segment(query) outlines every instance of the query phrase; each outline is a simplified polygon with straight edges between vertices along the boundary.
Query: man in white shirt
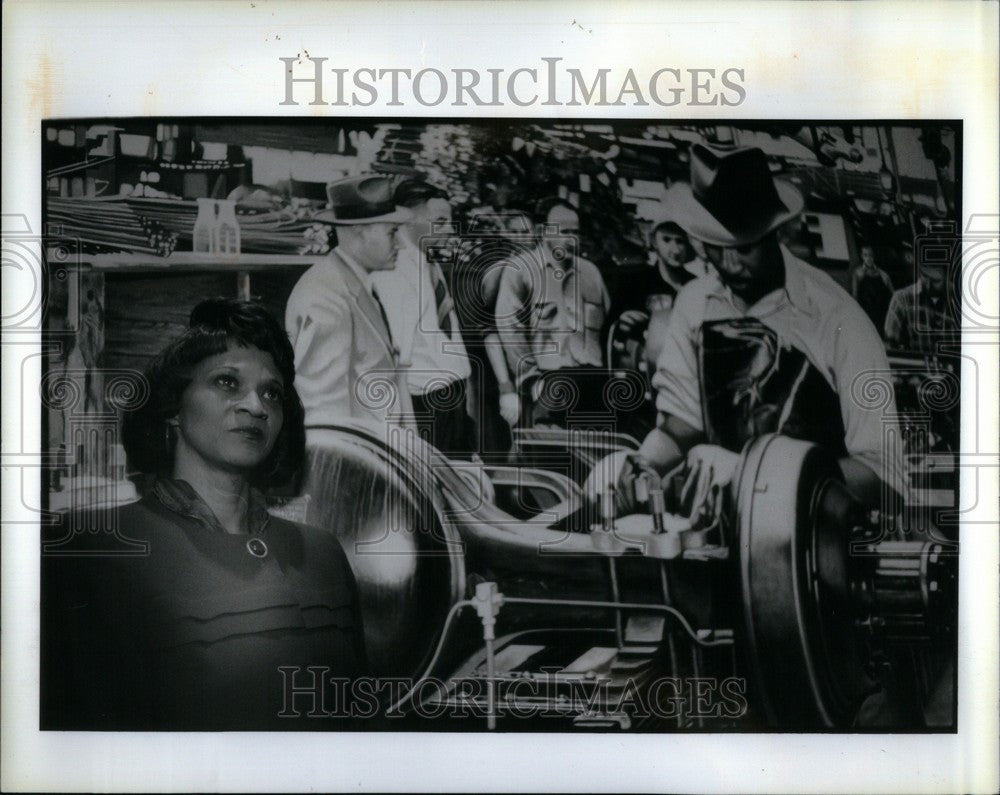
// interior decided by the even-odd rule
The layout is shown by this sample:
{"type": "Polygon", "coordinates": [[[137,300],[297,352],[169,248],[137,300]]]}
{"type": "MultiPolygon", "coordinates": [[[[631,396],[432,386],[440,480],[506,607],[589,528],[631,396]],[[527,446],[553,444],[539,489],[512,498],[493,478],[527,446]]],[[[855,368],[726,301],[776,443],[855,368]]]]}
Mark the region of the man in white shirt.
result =
{"type": "MultiPolygon", "coordinates": [[[[879,505],[883,483],[904,496],[907,491],[898,449],[886,443],[886,426],[896,412],[891,394],[879,405],[865,405],[871,379],[877,384],[887,379],[889,366],[878,332],[856,302],[826,274],[796,258],[778,242],[777,229],[800,215],[804,201],[793,185],[772,179],[764,153],[758,149],[716,149],[696,143],[691,152],[691,183],[675,183],[666,196],[681,227],[702,243],[715,270],[684,285],[674,305],[652,383],[656,392],[657,424],[644,441],[636,457],[663,473],[686,456],[702,493],[709,482],[724,486],[732,481],[745,441],[771,431],[823,444],[836,453],[848,488],[866,504],[879,505]]],[[[629,474],[636,462],[625,460],[619,471],[619,494],[627,499],[629,474]]],[[[594,473],[597,480],[605,479],[616,464],[607,461],[594,473]]]]}
{"type": "Polygon", "coordinates": [[[396,187],[395,202],[412,213],[412,220],[400,228],[398,236],[399,247],[394,268],[373,274],[373,279],[386,311],[390,329],[399,349],[399,361],[412,399],[416,427],[429,429],[431,443],[448,456],[469,456],[475,449],[471,420],[467,410],[467,383],[471,370],[448,280],[435,256],[440,247],[433,236],[434,226],[451,222],[452,212],[445,192],[422,180],[410,179],[396,187]]]}
{"type": "Polygon", "coordinates": [[[497,374],[501,392],[500,413],[510,425],[566,427],[569,411],[589,414],[605,409],[602,390],[588,389],[587,372],[597,372],[605,365],[601,335],[610,305],[610,297],[598,267],[575,252],[581,226],[577,209],[562,200],[550,196],[536,205],[536,242],[533,250],[502,263],[495,309],[497,331],[506,363],[497,374]],[[542,399],[546,376],[561,375],[549,383],[561,384],[548,399],[542,399]],[[558,399],[564,390],[573,394],[568,406],[558,399]]]}
{"type": "Polygon", "coordinates": [[[304,405],[308,441],[317,427],[348,419],[363,420],[381,427],[413,412],[405,381],[398,370],[398,349],[387,323],[385,310],[372,279],[372,273],[395,267],[397,227],[411,218],[410,212],[395,205],[391,180],[377,175],[363,175],[342,180],[328,185],[328,208],[316,218],[336,225],[338,245],[325,260],[309,268],[293,289],[286,308],[285,325],[295,352],[296,386],[304,405]]]}

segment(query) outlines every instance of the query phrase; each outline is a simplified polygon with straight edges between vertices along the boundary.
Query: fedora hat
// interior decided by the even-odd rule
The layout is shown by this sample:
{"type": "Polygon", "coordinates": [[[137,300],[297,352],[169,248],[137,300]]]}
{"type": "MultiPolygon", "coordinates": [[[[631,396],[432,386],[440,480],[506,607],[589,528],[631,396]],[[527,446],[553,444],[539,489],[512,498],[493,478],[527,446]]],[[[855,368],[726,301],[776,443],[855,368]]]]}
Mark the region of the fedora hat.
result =
{"type": "Polygon", "coordinates": [[[402,223],[412,219],[412,213],[405,208],[397,206],[394,196],[393,183],[390,179],[377,175],[368,174],[346,178],[327,185],[328,207],[314,215],[315,220],[341,225],[353,225],[379,223],[402,223]]]}
{"type": "Polygon", "coordinates": [[[442,199],[447,200],[448,194],[442,189],[429,183],[423,179],[412,178],[401,181],[395,189],[395,203],[405,208],[409,208],[433,199],[442,199]]]}
{"type": "Polygon", "coordinates": [[[726,247],[744,245],[756,242],[775,229],[799,215],[804,208],[804,200],[796,187],[772,177],[763,151],[758,148],[734,148],[724,149],[694,143],[691,149],[691,183],[674,183],[667,192],[663,202],[671,207],[678,224],[692,236],[706,243],[726,247]]]}

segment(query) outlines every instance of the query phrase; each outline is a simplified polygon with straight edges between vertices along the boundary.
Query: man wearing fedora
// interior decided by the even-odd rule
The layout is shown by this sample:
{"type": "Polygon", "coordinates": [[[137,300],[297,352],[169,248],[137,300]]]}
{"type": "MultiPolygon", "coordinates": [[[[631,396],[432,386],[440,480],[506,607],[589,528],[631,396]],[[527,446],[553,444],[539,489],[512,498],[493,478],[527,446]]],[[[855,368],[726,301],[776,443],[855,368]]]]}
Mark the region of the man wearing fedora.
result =
{"type": "Polygon", "coordinates": [[[397,247],[395,234],[399,225],[411,219],[409,211],[394,204],[392,181],[379,175],[361,175],[331,183],[327,189],[329,207],[315,218],[336,225],[338,244],[325,261],[313,265],[297,282],[286,305],[285,324],[295,353],[296,387],[304,404],[306,425],[320,425],[351,418],[383,424],[413,411],[405,380],[398,370],[398,351],[371,275],[394,266],[397,247]]]}
{"type": "Polygon", "coordinates": [[[394,201],[414,214],[412,220],[400,229],[399,248],[394,268],[373,274],[373,281],[386,310],[390,329],[400,349],[400,363],[405,369],[417,423],[428,423],[431,443],[445,455],[468,456],[474,451],[474,432],[466,407],[467,395],[466,383],[471,371],[452,294],[441,266],[433,257],[438,246],[421,246],[421,237],[430,242],[436,224],[448,224],[453,216],[446,192],[420,179],[407,179],[397,185],[394,201]]]}
{"type": "Polygon", "coordinates": [[[701,242],[714,271],[690,281],[678,294],[662,343],[652,384],[656,392],[657,422],[635,457],[622,456],[599,463],[591,488],[610,477],[618,477],[619,512],[629,510],[629,486],[637,463],[647,462],[663,473],[687,456],[696,494],[706,494],[712,486],[731,484],[744,445],[751,439],[772,431],[824,445],[837,453],[848,487],[867,504],[879,505],[884,483],[901,495],[907,491],[898,454],[885,445],[884,422],[896,412],[891,397],[880,407],[865,406],[856,380],[870,373],[884,380],[889,367],[878,332],[856,302],[827,275],[799,259],[778,242],[777,229],[799,216],[805,203],[793,185],[772,178],[764,152],[756,148],[719,149],[696,143],[691,150],[691,182],[672,185],[665,198],[682,229],[701,242]]]}

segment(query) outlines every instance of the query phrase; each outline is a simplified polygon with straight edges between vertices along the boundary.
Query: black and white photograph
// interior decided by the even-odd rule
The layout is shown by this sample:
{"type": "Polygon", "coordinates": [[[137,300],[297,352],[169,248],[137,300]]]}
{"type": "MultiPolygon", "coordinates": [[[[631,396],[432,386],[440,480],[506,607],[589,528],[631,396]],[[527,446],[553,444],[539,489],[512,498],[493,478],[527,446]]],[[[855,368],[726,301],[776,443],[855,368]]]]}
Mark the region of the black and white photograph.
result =
{"type": "MultiPolygon", "coordinates": [[[[61,69],[43,58],[26,90],[24,210],[4,187],[4,625],[28,640],[29,679],[16,687],[19,771],[16,788],[122,789],[150,755],[158,772],[139,788],[519,789],[587,786],[543,760],[584,758],[593,786],[698,791],[825,791],[888,786],[877,762],[923,770],[918,788],[981,791],[993,772],[969,737],[997,738],[981,714],[995,699],[995,605],[996,513],[996,195],[987,123],[961,102],[898,99],[777,104],[763,95],[771,75],[739,45],[650,62],[641,52],[602,67],[592,24],[571,14],[557,36],[539,11],[536,46],[490,65],[444,57],[431,46],[462,28],[431,3],[419,56],[387,52],[418,3],[388,6],[368,56],[305,43],[306,25],[263,27],[268,57],[229,62],[228,82],[261,76],[258,102],[214,101],[181,55],[169,85],[190,84],[190,98],[161,97],[151,81],[140,106],[62,94],[61,69]],[[267,746],[241,774],[209,755],[267,746]],[[813,783],[801,780],[812,753],[829,760],[813,783]],[[32,613],[12,612],[13,570],[32,613]],[[95,766],[60,779],[58,756],[95,766]],[[182,762],[202,742],[206,759],[182,762]]],[[[209,12],[199,34],[164,33],[152,51],[190,53],[215,30],[209,12]]],[[[11,693],[11,632],[4,642],[5,698],[11,693]]],[[[626,29],[637,32],[651,7],[636,3],[626,29]]],[[[670,5],[704,36],[711,23],[670,5]]],[[[359,29],[328,27],[357,48],[359,29]]],[[[760,3],[773,14],[800,4],[760,3]]],[[[345,20],[369,19],[344,3],[345,20]]]]}
{"type": "Polygon", "coordinates": [[[51,518],[41,549],[41,728],[90,730],[805,731],[954,731],[958,529],[948,517],[957,502],[960,419],[956,254],[962,123],[842,122],[700,124],[392,121],[290,122],[167,118],[63,121],[43,126],[49,299],[43,384],[51,518]]]}

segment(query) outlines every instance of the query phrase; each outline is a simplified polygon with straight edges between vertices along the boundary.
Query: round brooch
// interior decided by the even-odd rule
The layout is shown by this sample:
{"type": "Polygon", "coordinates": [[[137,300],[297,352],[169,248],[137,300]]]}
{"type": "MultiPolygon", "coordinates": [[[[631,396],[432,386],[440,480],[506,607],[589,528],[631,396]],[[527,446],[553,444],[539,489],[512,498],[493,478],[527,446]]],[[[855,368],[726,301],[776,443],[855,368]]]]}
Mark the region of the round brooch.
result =
{"type": "Polygon", "coordinates": [[[254,537],[249,539],[246,543],[247,550],[255,557],[262,558],[268,554],[268,549],[266,544],[262,539],[254,537]]]}

